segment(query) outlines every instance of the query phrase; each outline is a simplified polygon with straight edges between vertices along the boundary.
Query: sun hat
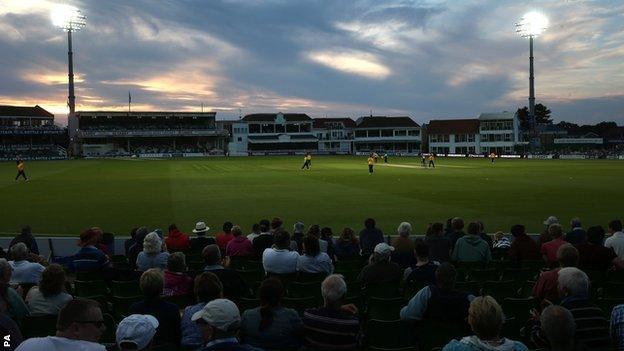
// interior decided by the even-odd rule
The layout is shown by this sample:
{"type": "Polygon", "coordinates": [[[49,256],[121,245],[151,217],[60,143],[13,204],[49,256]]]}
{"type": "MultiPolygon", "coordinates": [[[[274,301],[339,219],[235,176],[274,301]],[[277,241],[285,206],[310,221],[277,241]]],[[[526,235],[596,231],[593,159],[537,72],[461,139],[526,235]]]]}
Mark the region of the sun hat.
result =
{"type": "Polygon", "coordinates": [[[132,314],[121,321],[118,326],[116,333],[116,340],[118,345],[125,343],[132,343],[136,345],[138,350],[145,349],[150,343],[156,333],[156,329],[159,325],[159,324],[156,318],[150,315],[132,314]]]}
{"type": "Polygon", "coordinates": [[[548,226],[552,224],[559,223],[558,218],[554,216],[550,216],[542,223],[547,226],[548,226]]]}
{"type": "Polygon", "coordinates": [[[195,229],[193,229],[193,233],[203,233],[207,232],[210,228],[206,226],[205,222],[201,222],[201,221],[196,223],[195,229]]]}
{"type": "Polygon", "coordinates": [[[233,326],[238,327],[241,321],[239,309],[233,302],[227,299],[216,299],[206,304],[202,309],[192,315],[191,321],[195,322],[201,319],[209,325],[223,331],[227,331],[231,330],[233,326]]]}

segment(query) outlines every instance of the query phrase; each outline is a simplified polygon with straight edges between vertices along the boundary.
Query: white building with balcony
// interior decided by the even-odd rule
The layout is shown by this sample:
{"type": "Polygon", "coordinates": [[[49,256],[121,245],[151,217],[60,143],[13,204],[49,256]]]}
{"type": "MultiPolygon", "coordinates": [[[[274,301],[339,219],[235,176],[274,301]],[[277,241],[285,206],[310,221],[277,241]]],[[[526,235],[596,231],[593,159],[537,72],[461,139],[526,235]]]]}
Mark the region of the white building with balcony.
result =
{"type": "Polygon", "coordinates": [[[448,120],[431,120],[427,127],[427,134],[429,147],[428,152],[438,154],[475,154],[480,152],[479,145],[480,138],[479,129],[479,119],[450,119],[448,120]]]}
{"type": "Polygon", "coordinates": [[[354,135],[353,128],[356,126],[355,121],[350,118],[315,118],[313,121],[313,133],[318,139],[318,152],[324,154],[351,154],[353,151],[353,143],[354,135]]]}
{"type": "Polygon", "coordinates": [[[520,143],[520,130],[519,121],[515,112],[505,112],[499,113],[483,113],[478,117],[479,121],[480,147],[482,153],[489,153],[493,152],[498,155],[514,153],[514,147],[520,143]]]}
{"type": "Polygon", "coordinates": [[[376,116],[368,116],[358,118],[354,129],[354,152],[365,153],[374,151],[380,153],[386,152],[395,154],[402,153],[419,153],[421,145],[421,127],[409,117],[405,116],[396,117],[376,116]]]}
{"type": "Polygon", "coordinates": [[[313,120],[306,114],[284,113],[273,113],[253,114],[247,115],[241,120],[247,124],[247,149],[250,154],[289,154],[311,152],[316,152],[318,149],[318,139],[312,132],[313,120]]]}

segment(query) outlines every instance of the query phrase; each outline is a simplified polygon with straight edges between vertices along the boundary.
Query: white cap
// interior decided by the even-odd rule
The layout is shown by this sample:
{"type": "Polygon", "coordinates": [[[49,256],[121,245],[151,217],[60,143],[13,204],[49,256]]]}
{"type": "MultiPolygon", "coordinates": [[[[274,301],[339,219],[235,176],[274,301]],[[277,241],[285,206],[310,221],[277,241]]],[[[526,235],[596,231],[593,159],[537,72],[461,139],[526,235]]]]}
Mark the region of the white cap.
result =
{"type": "Polygon", "coordinates": [[[142,350],[148,346],[156,333],[156,329],[159,325],[159,324],[156,318],[150,315],[132,314],[121,321],[117,328],[116,335],[116,339],[118,346],[122,343],[134,343],[137,347],[138,350],[142,350]]]}
{"type": "Polygon", "coordinates": [[[554,216],[550,216],[542,223],[547,226],[548,226],[552,224],[559,223],[558,218],[554,216]]]}
{"type": "Polygon", "coordinates": [[[374,253],[381,254],[379,255],[384,255],[388,256],[394,251],[394,247],[387,245],[389,244],[383,243],[379,243],[381,244],[377,244],[374,249],[374,253]]]}
{"type": "Polygon", "coordinates": [[[211,326],[221,330],[222,331],[228,331],[234,325],[239,326],[241,320],[240,313],[237,306],[231,301],[227,299],[215,299],[206,304],[201,310],[193,314],[191,318],[192,322],[202,319],[211,326]]]}

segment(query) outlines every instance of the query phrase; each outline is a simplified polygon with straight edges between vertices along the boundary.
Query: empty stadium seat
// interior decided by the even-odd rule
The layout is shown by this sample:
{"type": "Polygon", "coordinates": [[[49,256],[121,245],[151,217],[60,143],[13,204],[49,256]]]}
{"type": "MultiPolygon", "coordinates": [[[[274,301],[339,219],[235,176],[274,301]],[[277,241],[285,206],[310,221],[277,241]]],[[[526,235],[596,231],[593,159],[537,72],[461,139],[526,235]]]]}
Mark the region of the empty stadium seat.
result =
{"type": "Polygon", "coordinates": [[[500,274],[498,270],[494,268],[489,268],[485,269],[472,269],[467,272],[467,280],[472,281],[481,282],[499,280],[500,274]]]}
{"type": "Polygon", "coordinates": [[[488,281],[484,282],[482,290],[482,295],[489,295],[493,297],[498,301],[502,301],[506,298],[513,298],[517,297],[517,291],[518,291],[516,282],[512,280],[505,281],[488,281]]]}
{"type": "Polygon", "coordinates": [[[370,297],[367,303],[367,318],[372,319],[386,321],[391,321],[400,318],[400,311],[402,307],[406,304],[405,300],[401,297],[388,298],[384,298],[370,297]]]}
{"type": "Polygon", "coordinates": [[[480,290],[479,283],[477,282],[456,282],[455,286],[455,290],[456,290],[469,293],[473,295],[477,296],[480,294],[480,290]]]}
{"type": "Polygon", "coordinates": [[[142,294],[140,289],[139,282],[135,280],[129,281],[118,281],[114,280],[110,282],[111,295],[121,297],[128,297],[141,296],[142,294]]]}
{"type": "Polygon", "coordinates": [[[399,297],[401,296],[399,288],[401,282],[397,281],[392,282],[388,282],[375,284],[368,284],[365,289],[364,293],[367,299],[371,297],[386,298],[399,297]]]}
{"type": "Polygon", "coordinates": [[[408,322],[398,319],[390,321],[372,319],[367,321],[365,327],[365,343],[368,347],[387,348],[393,349],[400,348],[413,347],[417,344],[414,338],[414,325],[408,322]]]}
{"type": "Polygon", "coordinates": [[[74,291],[76,296],[81,297],[90,298],[101,297],[105,297],[108,295],[109,291],[105,281],[101,280],[88,281],[74,280],[74,291]]]}
{"type": "Polygon", "coordinates": [[[305,310],[309,308],[313,308],[318,306],[317,302],[315,297],[311,296],[307,297],[297,298],[285,297],[283,300],[283,306],[294,309],[301,315],[302,315],[305,310]]]}

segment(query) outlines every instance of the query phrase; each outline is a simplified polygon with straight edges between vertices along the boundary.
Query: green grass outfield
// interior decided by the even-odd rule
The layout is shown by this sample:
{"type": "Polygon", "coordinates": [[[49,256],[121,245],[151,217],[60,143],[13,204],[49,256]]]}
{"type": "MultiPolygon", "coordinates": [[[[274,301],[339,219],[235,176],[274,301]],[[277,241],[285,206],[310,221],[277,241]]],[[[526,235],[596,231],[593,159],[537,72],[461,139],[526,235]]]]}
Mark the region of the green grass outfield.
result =
{"type": "Polygon", "coordinates": [[[594,160],[513,160],[499,159],[492,165],[487,159],[458,159],[438,158],[436,169],[423,169],[416,157],[390,157],[390,166],[377,164],[374,175],[369,176],[365,157],[314,157],[312,171],[300,171],[302,157],[261,157],[146,160],[87,160],[26,162],[26,171],[32,181],[15,183],[13,179],[16,173],[15,162],[0,162],[0,232],[16,232],[23,224],[30,224],[36,233],[75,235],[88,226],[99,226],[106,230],[126,235],[133,226],[144,225],[166,229],[169,223],[176,223],[184,231],[190,232],[197,220],[204,220],[216,233],[225,219],[240,224],[246,233],[256,220],[278,216],[284,218],[289,229],[296,220],[332,227],[336,234],[346,225],[360,230],[366,217],[373,216],[384,232],[392,233],[401,221],[411,221],[416,233],[422,233],[429,222],[442,221],[451,216],[460,216],[469,221],[479,219],[485,221],[487,231],[508,230],[512,224],[523,223],[534,233],[542,230],[541,221],[550,214],[567,223],[572,216],[580,216],[584,225],[607,224],[609,220],[624,217],[624,161],[594,160]]]}

